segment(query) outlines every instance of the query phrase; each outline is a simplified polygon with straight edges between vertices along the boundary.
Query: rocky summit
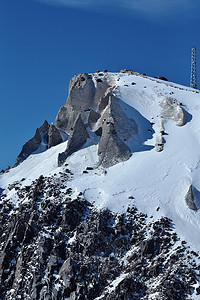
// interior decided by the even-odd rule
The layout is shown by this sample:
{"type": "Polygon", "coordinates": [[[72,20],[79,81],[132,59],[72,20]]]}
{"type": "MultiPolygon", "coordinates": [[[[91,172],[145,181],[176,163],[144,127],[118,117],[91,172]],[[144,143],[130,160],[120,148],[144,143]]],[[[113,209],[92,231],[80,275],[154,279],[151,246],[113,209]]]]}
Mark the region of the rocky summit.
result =
{"type": "Polygon", "coordinates": [[[199,133],[200,99],[199,91],[169,82],[162,76],[153,78],[128,70],[123,70],[119,73],[99,72],[91,74],[86,73],[75,75],[70,82],[67,102],[59,110],[55,122],[50,124],[46,120],[36,131],[35,136],[25,143],[13,167],[0,171],[0,300],[22,299],[29,300],[104,300],[137,300],[165,300],[200,299],[200,209],[200,160],[199,151],[200,137],[199,133]]]}

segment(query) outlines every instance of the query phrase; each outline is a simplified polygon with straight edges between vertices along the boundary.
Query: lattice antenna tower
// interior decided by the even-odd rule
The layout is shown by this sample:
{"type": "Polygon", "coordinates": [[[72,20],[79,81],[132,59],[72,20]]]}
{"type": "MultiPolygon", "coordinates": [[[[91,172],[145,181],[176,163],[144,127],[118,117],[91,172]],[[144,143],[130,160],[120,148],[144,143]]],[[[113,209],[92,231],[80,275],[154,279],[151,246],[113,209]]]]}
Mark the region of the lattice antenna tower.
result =
{"type": "Polygon", "coordinates": [[[197,47],[193,46],[191,56],[191,74],[190,83],[190,87],[197,89],[197,78],[196,63],[196,48],[197,47]]]}

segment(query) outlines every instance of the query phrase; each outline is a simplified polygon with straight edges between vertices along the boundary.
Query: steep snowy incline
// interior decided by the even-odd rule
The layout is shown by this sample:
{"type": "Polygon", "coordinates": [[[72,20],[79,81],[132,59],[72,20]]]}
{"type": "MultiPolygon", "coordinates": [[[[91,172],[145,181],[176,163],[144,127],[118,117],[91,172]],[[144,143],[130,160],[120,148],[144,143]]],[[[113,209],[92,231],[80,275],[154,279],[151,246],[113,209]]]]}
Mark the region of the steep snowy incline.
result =
{"type": "MultiPolygon", "coordinates": [[[[124,114],[128,120],[133,118],[138,126],[138,132],[125,142],[133,150],[130,159],[105,170],[101,167],[96,168],[98,160],[97,151],[98,145],[87,142],[81,149],[70,156],[65,163],[74,175],[72,180],[66,183],[79,193],[83,192],[85,199],[95,203],[100,208],[105,207],[118,212],[126,211],[128,205],[134,204],[140,210],[157,219],[164,215],[171,218],[179,235],[196,249],[200,247],[199,233],[200,229],[200,210],[192,211],[187,205],[184,199],[191,184],[195,192],[195,202],[198,209],[200,205],[200,150],[200,95],[198,91],[168,82],[140,75],[117,73],[107,73],[113,83],[113,93],[119,100],[119,104],[124,114]],[[166,110],[165,101],[167,99],[175,104],[172,110],[184,109],[186,117],[185,125],[179,123],[182,117],[176,119],[170,110],[166,110]],[[155,151],[156,140],[163,130],[163,151],[159,152],[155,151]]],[[[12,198],[12,194],[7,189],[8,185],[16,180],[20,181],[24,177],[22,184],[26,185],[41,175],[58,174],[65,169],[65,165],[59,168],[56,163],[58,154],[65,150],[67,141],[40,154],[33,154],[17,167],[0,176],[0,187],[12,198]]],[[[178,117],[181,112],[177,111],[178,117]]]]}

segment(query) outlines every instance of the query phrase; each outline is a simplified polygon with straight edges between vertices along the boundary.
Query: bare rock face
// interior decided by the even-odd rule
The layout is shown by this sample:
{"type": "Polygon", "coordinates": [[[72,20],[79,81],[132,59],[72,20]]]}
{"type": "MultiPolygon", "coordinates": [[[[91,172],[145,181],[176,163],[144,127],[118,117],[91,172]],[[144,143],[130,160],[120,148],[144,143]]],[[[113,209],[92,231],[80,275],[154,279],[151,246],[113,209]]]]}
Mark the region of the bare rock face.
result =
{"type": "Polygon", "coordinates": [[[64,131],[70,135],[66,151],[59,154],[58,161],[58,165],[61,166],[66,159],[74,152],[78,150],[86,141],[88,137],[86,126],[87,126],[101,138],[98,149],[99,160],[99,164],[105,167],[111,166],[119,162],[127,160],[131,155],[131,151],[128,146],[124,143],[123,139],[127,140],[133,132],[137,134],[137,128],[136,123],[132,120],[128,120],[124,114],[118,102],[118,99],[113,95],[112,91],[116,85],[111,86],[107,75],[99,73],[92,76],[86,73],[83,74],[75,75],[70,82],[69,91],[69,96],[65,106],[61,108],[56,118],[55,126],[59,129],[64,131]]]}
{"type": "Polygon", "coordinates": [[[59,131],[55,126],[56,125],[51,124],[48,132],[48,148],[52,148],[50,147],[55,146],[61,143],[63,140],[59,131]]]}
{"type": "Polygon", "coordinates": [[[194,196],[192,188],[192,185],[190,185],[187,193],[185,197],[185,199],[186,203],[191,210],[197,211],[197,209],[196,205],[194,201],[194,196]]]}
{"type": "Polygon", "coordinates": [[[102,96],[98,105],[97,110],[98,113],[102,113],[104,109],[105,109],[109,102],[109,93],[107,94],[103,97],[102,96]]]}
{"type": "Polygon", "coordinates": [[[99,144],[98,150],[99,160],[99,164],[103,166],[104,167],[110,167],[120,162],[125,161],[129,159],[131,155],[131,151],[127,145],[118,137],[117,133],[113,124],[108,121],[103,124],[102,135],[99,144]]]}
{"type": "Polygon", "coordinates": [[[68,157],[73,153],[83,146],[89,136],[84,124],[81,118],[81,114],[79,114],[75,122],[73,132],[68,141],[67,148],[65,151],[65,152],[59,154],[58,159],[58,166],[61,166],[67,158],[68,157]]]}
{"type": "MultiPolygon", "coordinates": [[[[137,134],[137,127],[135,121],[131,119],[127,119],[122,110],[118,102],[119,102],[117,98],[110,92],[107,96],[109,97],[107,108],[103,110],[101,117],[102,127],[102,133],[98,148],[99,161],[99,165],[101,165],[104,167],[110,167],[120,162],[125,161],[129,159],[131,155],[131,149],[127,146],[123,140],[129,139],[132,134],[137,134]]],[[[98,119],[98,125],[100,122],[98,119]]]]}
{"type": "Polygon", "coordinates": [[[55,125],[57,128],[69,134],[73,133],[73,126],[78,114],[81,113],[81,117],[83,121],[87,119],[87,111],[91,109],[95,109],[99,103],[99,99],[104,96],[107,90],[110,86],[105,78],[103,78],[99,81],[95,80],[90,74],[86,73],[76,75],[71,79],[69,87],[69,95],[66,104],[60,110],[56,118],[55,125]]]}
{"type": "Polygon", "coordinates": [[[30,155],[37,150],[41,143],[42,142],[47,145],[48,132],[49,126],[48,122],[45,120],[41,127],[37,129],[35,134],[34,137],[29,140],[23,145],[22,150],[18,156],[14,165],[15,168],[17,166],[22,162],[30,155]]]}
{"type": "Polygon", "coordinates": [[[88,125],[92,131],[93,127],[94,129],[94,126],[100,117],[101,115],[94,111],[95,110],[90,110],[90,112],[88,118],[88,125]]]}
{"type": "Polygon", "coordinates": [[[66,106],[62,107],[61,107],[59,111],[57,117],[56,115],[55,125],[58,129],[63,131],[69,134],[73,131],[73,125],[76,119],[77,115],[74,111],[72,107],[70,106],[64,107],[66,106]]]}
{"type": "Polygon", "coordinates": [[[92,79],[92,76],[86,73],[82,74],[75,75],[72,79],[71,79],[69,87],[69,96],[68,98],[65,106],[71,105],[72,106],[74,110],[83,110],[83,111],[94,106],[95,89],[95,85],[92,79]]]}

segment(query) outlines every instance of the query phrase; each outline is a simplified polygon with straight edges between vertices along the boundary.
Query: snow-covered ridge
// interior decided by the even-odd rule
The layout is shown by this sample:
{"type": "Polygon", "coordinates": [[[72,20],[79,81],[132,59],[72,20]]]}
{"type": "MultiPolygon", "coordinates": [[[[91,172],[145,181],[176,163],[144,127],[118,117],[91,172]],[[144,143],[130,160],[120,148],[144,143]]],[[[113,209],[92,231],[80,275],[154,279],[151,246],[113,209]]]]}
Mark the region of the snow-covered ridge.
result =
{"type": "Polygon", "coordinates": [[[74,176],[68,183],[77,193],[82,192],[87,201],[95,202],[98,207],[107,207],[114,211],[121,212],[125,211],[128,205],[134,204],[140,210],[156,219],[162,216],[166,216],[172,219],[175,225],[177,233],[197,250],[200,245],[199,238],[200,225],[199,196],[200,186],[199,177],[200,169],[199,165],[200,157],[199,151],[200,135],[200,98],[199,91],[164,81],[140,75],[125,73],[95,73],[90,75],[96,84],[101,84],[99,80],[110,82],[112,97],[118,100],[113,100],[111,109],[115,109],[117,120],[119,138],[130,131],[123,132],[124,126],[131,129],[131,133],[124,142],[131,151],[130,158],[109,168],[98,166],[98,148],[99,138],[92,130],[87,132],[90,136],[82,147],[67,158],[63,166],[58,167],[57,160],[59,154],[66,150],[68,140],[41,153],[31,155],[18,166],[0,176],[0,185],[8,199],[12,199],[15,204],[18,200],[13,190],[8,191],[8,185],[15,181],[19,181],[23,178],[22,184],[26,186],[41,175],[46,176],[56,174],[64,170],[66,163],[74,176]],[[194,192],[194,199],[197,209],[196,211],[190,209],[185,201],[185,197],[191,185],[194,192]],[[94,169],[87,171],[87,166],[94,169]]]}

